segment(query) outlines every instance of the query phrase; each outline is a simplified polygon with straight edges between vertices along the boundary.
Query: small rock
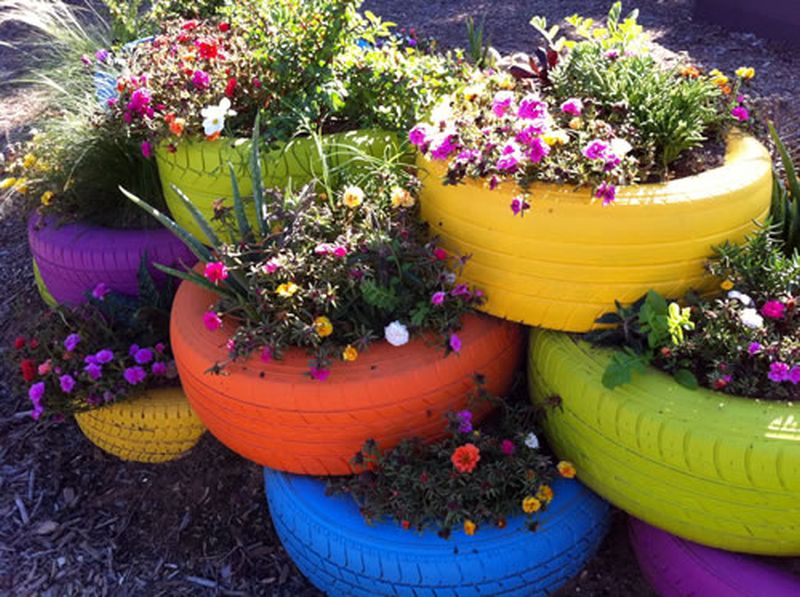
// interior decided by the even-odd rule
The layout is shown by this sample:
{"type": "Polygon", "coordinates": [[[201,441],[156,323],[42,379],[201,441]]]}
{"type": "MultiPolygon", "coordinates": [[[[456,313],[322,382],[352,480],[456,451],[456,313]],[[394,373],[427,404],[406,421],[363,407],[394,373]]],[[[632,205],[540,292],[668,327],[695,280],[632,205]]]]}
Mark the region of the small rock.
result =
{"type": "Polygon", "coordinates": [[[60,525],[56,522],[51,520],[40,522],[36,527],[33,532],[38,535],[47,535],[52,533],[59,529],[60,525]]]}

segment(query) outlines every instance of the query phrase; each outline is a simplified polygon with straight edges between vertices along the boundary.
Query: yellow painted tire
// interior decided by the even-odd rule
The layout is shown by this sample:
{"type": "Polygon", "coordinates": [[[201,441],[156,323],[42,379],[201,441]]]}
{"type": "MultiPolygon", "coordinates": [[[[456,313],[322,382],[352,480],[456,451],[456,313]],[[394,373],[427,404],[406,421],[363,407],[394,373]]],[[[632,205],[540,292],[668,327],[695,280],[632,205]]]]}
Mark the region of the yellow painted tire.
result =
{"type": "Polygon", "coordinates": [[[523,217],[513,215],[509,205],[519,189],[511,182],[491,191],[480,181],[469,180],[453,187],[441,183],[447,164],[420,159],[420,167],[426,171],[421,198],[422,215],[446,248],[471,257],[464,269],[462,280],[483,289],[488,297],[484,310],[492,315],[548,329],[583,332],[593,327],[595,319],[612,308],[616,299],[630,304],[652,288],[668,296],[682,296],[690,287],[702,292],[711,290],[716,281],[704,275],[704,262],[714,245],[741,241],[769,211],[771,195],[771,164],[768,152],[755,138],[736,133],[730,137],[725,165],[700,174],[662,184],[640,185],[620,189],[615,204],[605,208],[584,188],[538,184],[532,186],[531,207],[523,217]]]}
{"type": "Polygon", "coordinates": [[[162,388],[148,391],[139,396],[110,405],[74,415],[78,425],[89,440],[104,451],[127,461],[159,463],[178,459],[194,447],[206,429],[191,408],[181,388],[162,388]]]}
{"type": "Polygon", "coordinates": [[[35,259],[32,258],[34,278],[37,289],[41,297],[48,307],[55,308],[58,304],[57,302],[47,288],[42,277],[37,263],[35,259]]]}
{"type": "MultiPolygon", "coordinates": [[[[252,196],[252,184],[250,164],[252,145],[250,139],[223,139],[213,141],[185,140],[178,144],[174,153],[168,152],[164,144],[156,150],[156,160],[166,202],[175,221],[201,239],[205,239],[205,235],[172,187],[173,184],[184,193],[209,221],[214,214],[213,203],[221,198],[225,206],[232,207],[233,192],[228,164],[233,164],[241,196],[246,197],[252,196]]],[[[261,155],[263,180],[266,187],[286,188],[290,180],[295,188],[302,186],[321,173],[317,149],[312,140],[306,137],[292,140],[283,146],[261,155]]],[[[367,130],[324,135],[323,141],[330,168],[349,158],[347,148],[353,146],[371,155],[382,156],[388,146],[396,150],[400,146],[398,134],[377,130],[367,130]]]]}
{"type": "Polygon", "coordinates": [[[600,381],[613,351],[594,348],[566,334],[534,329],[530,336],[529,385],[533,403],[543,407],[545,432],[557,456],[575,462],[580,480],[610,502],[645,522],[691,541],[736,552],[790,556],[800,556],[800,405],[730,396],[704,389],[693,391],[680,386],[669,376],[652,368],[629,384],[608,391],[600,381]]]}

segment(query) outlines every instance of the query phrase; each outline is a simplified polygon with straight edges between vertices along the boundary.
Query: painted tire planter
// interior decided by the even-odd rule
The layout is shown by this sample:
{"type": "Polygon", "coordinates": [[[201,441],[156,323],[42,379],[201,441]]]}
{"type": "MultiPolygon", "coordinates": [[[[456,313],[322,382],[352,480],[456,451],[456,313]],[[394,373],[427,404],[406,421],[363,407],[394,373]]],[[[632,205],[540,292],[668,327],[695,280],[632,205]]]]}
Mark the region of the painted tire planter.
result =
{"type": "Polygon", "coordinates": [[[139,396],[118,403],[74,415],[78,425],[89,440],[104,451],[127,461],[154,463],[166,462],[179,458],[194,447],[205,430],[203,424],[190,407],[180,388],[163,388],[148,391],[139,396]]]}
{"type": "Polygon", "coordinates": [[[366,525],[355,501],[348,495],[325,497],[325,481],[264,470],[268,503],[276,531],[286,550],[303,574],[318,588],[330,596],[387,596],[404,595],[431,596],[456,595],[463,597],[482,595],[526,596],[550,594],[579,572],[598,547],[608,527],[610,508],[607,504],[576,481],[559,480],[554,483],[555,499],[539,519],[540,527],[535,533],[526,529],[522,516],[509,518],[507,528],[483,527],[472,537],[455,530],[447,541],[430,530],[421,533],[403,530],[393,522],[366,525]]]}
{"type": "Polygon", "coordinates": [[[600,380],[613,351],[594,348],[563,334],[534,329],[530,337],[529,386],[534,404],[551,404],[560,397],[560,407],[547,406],[545,428],[555,453],[575,463],[583,482],[613,504],[648,523],[695,542],[732,551],[769,555],[800,555],[800,404],[770,402],[729,396],[703,389],[693,391],[680,386],[669,376],[653,368],[613,391],[604,388],[600,380]]]}
{"type": "MultiPolygon", "coordinates": [[[[219,199],[227,199],[226,205],[231,207],[233,194],[228,163],[233,165],[241,195],[248,198],[253,193],[250,164],[252,144],[249,138],[223,139],[215,141],[184,140],[177,145],[174,153],[169,152],[164,144],[156,149],[156,160],[166,202],[175,221],[201,239],[205,239],[205,235],[171,186],[174,185],[184,193],[208,220],[213,216],[213,203],[219,199]]],[[[285,188],[291,179],[293,186],[298,187],[308,182],[319,169],[316,146],[310,138],[297,138],[274,150],[261,154],[263,179],[266,187],[285,188]]],[[[348,146],[355,146],[372,155],[382,155],[387,146],[399,147],[397,134],[375,130],[368,130],[327,135],[323,137],[332,167],[337,164],[336,153],[346,153],[348,146]]]]}
{"type": "Polygon", "coordinates": [[[384,342],[375,343],[353,363],[333,362],[329,379],[321,383],[307,376],[309,358],[303,349],[289,349],[282,360],[263,363],[257,355],[245,361],[229,364],[222,375],[205,373],[214,363],[226,359],[225,342],[234,328],[232,323],[212,333],[201,324],[202,315],[214,301],[214,293],[184,281],[177,291],[171,318],[171,344],[183,387],[195,412],[217,438],[238,454],[270,468],[304,474],[329,475],[351,473],[350,459],[370,437],[388,449],[412,434],[434,440],[444,434],[444,413],[466,408],[469,393],[474,387],[473,374],[484,373],[489,391],[502,396],[510,387],[523,350],[523,331],[518,326],[480,316],[467,317],[459,334],[464,346],[460,354],[444,357],[441,349],[420,337],[397,349],[384,342]]]}
{"type": "MultiPolygon", "coordinates": [[[[137,275],[142,255],[146,253],[149,262],[175,266],[180,264],[193,265],[197,259],[186,246],[170,232],[163,228],[152,230],[123,230],[95,227],[77,223],[57,227],[51,220],[45,220],[45,225],[37,229],[35,224],[38,218],[35,214],[28,221],[28,242],[44,288],[56,302],[71,305],[84,303],[86,293],[91,292],[99,282],[106,283],[110,289],[134,296],[138,293],[137,275]]],[[[156,281],[165,279],[165,275],[154,268],[150,269],[156,281]]]]}
{"type": "Polygon", "coordinates": [[[667,296],[682,296],[689,288],[710,291],[716,283],[705,274],[703,265],[713,245],[743,240],[768,213],[771,198],[772,168],[768,151],[752,137],[735,134],[730,137],[725,165],[694,176],[656,185],[639,185],[621,189],[613,206],[602,208],[587,189],[553,185],[532,185],[531,209],[522,217],[511,215],[510,202],[519,191],[515,184],[507,183],[492,191],[476,180],[453,186],[441,184],[446,164],[419,159],[420,167],[428,171],[421,194],[422,215],[445,248],[472,255],[463,272],[463,281],[487,291],[488,299],[483,310],[493,315],[535,326],[582,333],[593,327],[595,319],[613,308],[615,298],[624,303],[635,301],[651,288],[667,296]]]}
{"type": "Polygon", "coordinates": [[[699,595],[718,597],[757,597],[768,594],[772,597],[795,597],[800,594],[800,577],[775,567],[756,558],[706,547],[686,541],[630,517],[629,522],[629,533],[632,546],[644,576],[660,597],[687,597],[699,595]]]}

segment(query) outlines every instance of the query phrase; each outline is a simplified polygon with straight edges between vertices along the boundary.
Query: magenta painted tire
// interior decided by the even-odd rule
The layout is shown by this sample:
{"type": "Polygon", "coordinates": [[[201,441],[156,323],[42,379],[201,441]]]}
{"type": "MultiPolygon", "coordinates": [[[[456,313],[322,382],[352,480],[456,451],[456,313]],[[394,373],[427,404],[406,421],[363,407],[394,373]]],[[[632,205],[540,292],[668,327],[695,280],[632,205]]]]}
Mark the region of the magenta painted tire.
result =
{"type": "MultiPolygon", "coordinates": [[[[44,219],[43,225],[37,225],[41,220],[36,214],[28,220],[28,239],[31,251],[46,288],[58,303],[72,305],[79,304],[85,301],[86,293],[94,289],[98,283],[103,282],[112,290],[135,296],[138,291],[137,275],[142,255],[146,253],[149,262],[173,266],[183,263],[191,267],[197,259],[180,240],[167,230],[162,228],[151,230],[122,230],[96,227],[80,224],[66,224],[59,227],[44,219]]],[[[166,275],[151,267],[151,272],[157,282],[164,280],[166,275]]]]}
{"type": "Polygon", "coordinates": [[[629,521],[629,534],[633,548],[644,576],[656,592],[662,597],[681,597],[696,596],[719,597],[757,597],[765,595],[772,597],[797,597],[800,593],[800,577],[775,567],[760,558],[706,547],[679,538],[631,517],[629,521]]]}

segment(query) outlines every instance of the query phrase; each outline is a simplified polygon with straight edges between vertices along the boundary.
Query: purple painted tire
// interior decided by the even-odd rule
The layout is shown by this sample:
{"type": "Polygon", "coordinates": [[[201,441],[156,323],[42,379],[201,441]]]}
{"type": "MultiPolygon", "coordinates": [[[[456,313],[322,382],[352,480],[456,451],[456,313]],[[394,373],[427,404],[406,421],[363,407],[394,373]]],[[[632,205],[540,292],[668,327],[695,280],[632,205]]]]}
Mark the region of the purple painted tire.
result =
{"type": "Polygon", "coordinates": [[[662,597],[683,597],[703,595],[711,597],[758,597],[767,594],[771,597],[797,597],[800,593],[800,577],[772,566],[759,558],[706,547],[682,539],[630,517],[629,522],[629,533],[632,546],[643,574],[654,590],[662,597]]]}
{"type": "MultiPolygon", "coordinates": [[[[34,214],[28,220],[28,237],[29,245],[45,286],[59,304],[74,305],[85,302],[85,297],[98,283],[105,282],[111,290],[135,296],[138,291],[137,273],[142,255],[146,253],[150,264],[157,263],[175,267],[183,263],[191,267],[197,260],[186,246],[168,230],[162,228],[153,230],[123,230],[95,227],[78,223],[68,224],[58,227],[45,218],[43,225],[37,226],[41,218],[34,214]]],[[[151,271],[157,283],[164,280],[166,275],[151,266],[151,271]]]]}

